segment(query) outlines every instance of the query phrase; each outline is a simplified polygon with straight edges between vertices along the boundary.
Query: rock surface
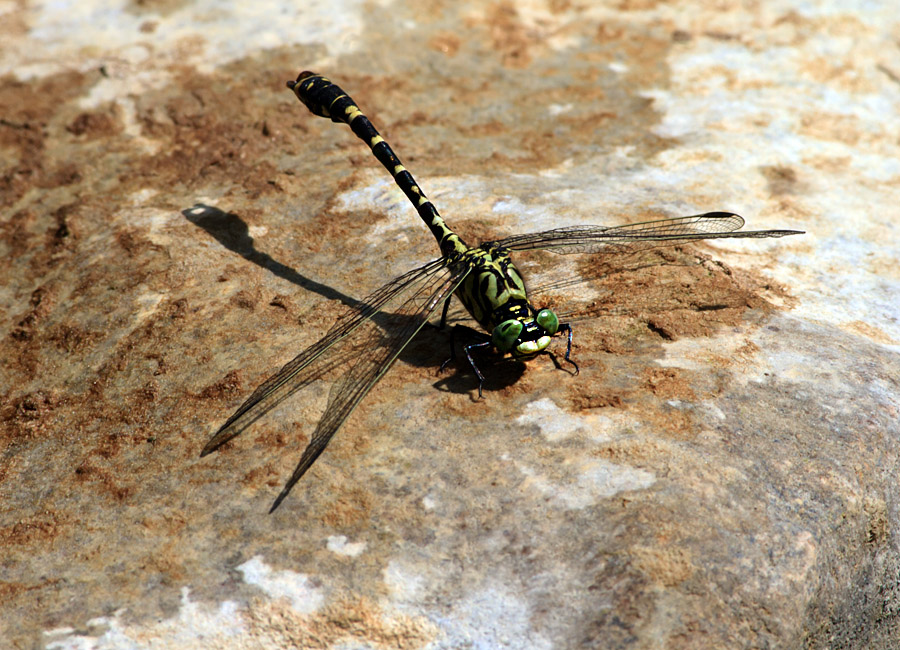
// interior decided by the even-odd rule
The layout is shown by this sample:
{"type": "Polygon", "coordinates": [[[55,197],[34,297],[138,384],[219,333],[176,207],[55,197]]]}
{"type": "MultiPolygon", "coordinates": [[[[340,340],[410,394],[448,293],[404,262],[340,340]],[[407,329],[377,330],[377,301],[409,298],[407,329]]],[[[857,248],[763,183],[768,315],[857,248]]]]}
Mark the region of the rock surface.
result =
{"type": "Polygon", "coordinates": [[[91,3],[3,7],[0,60],[0,208],[0,646],[16,648],[894,648],[900,635],[898,582],[900,274],[900,20],[892,3],[674,3],[515,2],[475,3],[349,2],[295,10],[278,3],[91,3]],[[487,357],[485,400],[463,364],[437,376],[450,337],[429,327],[409,346],[279,510],[265,514],[319,420],[333,376],[283,405],[215,455],[198,458],[205,441],[263,379],[330,328],[342,307],[437,254],[435,244],[388,177],[346,127],[310,116],[283,85],[304,68],[328,74],[355,97],[453,227],[469,242],[573,224],[615,224],[722,209],[744,214],[751,229],[796,228],[808,234],[781,240],[731,241],[664,250],[646,265],[588,256],[520,256],[540,303],[575,313],[577,378],[542,357],[523,365],[487,357]]]}

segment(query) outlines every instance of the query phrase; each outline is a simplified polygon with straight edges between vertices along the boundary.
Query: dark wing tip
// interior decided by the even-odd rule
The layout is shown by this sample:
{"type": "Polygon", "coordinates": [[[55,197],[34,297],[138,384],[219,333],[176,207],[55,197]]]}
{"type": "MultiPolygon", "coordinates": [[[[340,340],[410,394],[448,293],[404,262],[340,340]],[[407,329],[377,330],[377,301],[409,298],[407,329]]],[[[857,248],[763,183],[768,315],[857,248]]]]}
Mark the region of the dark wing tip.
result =
{"type": "Polygon", "coordinates": [[[314,435],[307,446],[297,466],[270,508],[269,514],[275,511],[318,458],[324,450],[337,428],[336,427],[324,435],[316,436],[314,435]]]}
{"type": "Polygon", "coordinates": [[[793,235],[806,234],[806,231],[793,230],[787,229],[779,229],[781,230],[763,231],[764,232],[772,233],[768,236],[776,237],[789,236],[793,235]]]}
{"type": "Polygon", "coordinates": [[[272,514],[281,504],[292,490],[302,474],[299,476],[293,475],[276,498],[269,510],[267,514],[272,514]]]}
{"type": "Polygon", "coordinates": [[[206,443],[200,454],[201,458],[206,456],[220,448],[223,445],[237,435],[230,426],[231,422],[227,422],[225,426],[218,430],[214,436],[206,443]]]}

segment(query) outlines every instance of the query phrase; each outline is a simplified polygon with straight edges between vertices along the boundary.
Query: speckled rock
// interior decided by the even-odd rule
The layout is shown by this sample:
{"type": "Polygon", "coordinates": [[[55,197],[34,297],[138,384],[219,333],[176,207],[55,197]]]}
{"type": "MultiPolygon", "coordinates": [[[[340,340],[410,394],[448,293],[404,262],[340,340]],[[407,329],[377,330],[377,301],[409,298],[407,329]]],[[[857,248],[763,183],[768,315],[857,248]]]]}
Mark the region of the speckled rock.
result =
{"type": "Polygon", "coordinates": [[[64,648],[894,648],[900,635],[898,576],[900,254],[900,19],[892,3],[660,3],[659,2],[329,3],[305,10],[278,3],[90,3],[4,7],[0,27],[0,194],[0,646],[64,648]],[[593,256],[522,255],[517,259],[541,303],[572,313],[579,375],[574,377],[545,356],[524,364],[487,356],[485,400],[464,364],[437,374],[449,341],[448,333],[428,326],[362,404],[279,511],[265,514],[320,418],[333,375],[281,406],[215,455],[198,458],[208,437],[263,379],[328,329],[343,307],[438,253],[429,235],[385,173],[346,128],[309,115],[283,85],[304,68],[326,73],[354,95],[453,227],[469,242],[572,224],[615,224],[716,210],[741,212],[752,229],[795,228],[808,234],[780,240],[731,241],[668,249],[636,262],[593,256]]]}

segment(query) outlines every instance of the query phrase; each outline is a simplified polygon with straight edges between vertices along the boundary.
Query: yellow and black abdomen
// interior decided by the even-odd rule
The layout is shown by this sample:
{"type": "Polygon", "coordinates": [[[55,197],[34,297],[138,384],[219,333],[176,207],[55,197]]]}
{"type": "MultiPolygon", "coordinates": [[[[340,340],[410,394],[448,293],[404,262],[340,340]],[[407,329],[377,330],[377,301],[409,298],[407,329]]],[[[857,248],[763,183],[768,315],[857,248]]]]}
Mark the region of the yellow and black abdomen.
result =
{"type": "Polygon", "coordinates": [[[354,134],[367,144],[376,158],[390,173],[399,187],[415,207],[420,217],[435,237],[444,256],[460,253],[468,248],[465,244],[447,225],[388,144],[354,102],[343,90],[324,76],[305,71],[298,76],[297,80],[286,84],[313,114],[349,125],[354,134]]]}

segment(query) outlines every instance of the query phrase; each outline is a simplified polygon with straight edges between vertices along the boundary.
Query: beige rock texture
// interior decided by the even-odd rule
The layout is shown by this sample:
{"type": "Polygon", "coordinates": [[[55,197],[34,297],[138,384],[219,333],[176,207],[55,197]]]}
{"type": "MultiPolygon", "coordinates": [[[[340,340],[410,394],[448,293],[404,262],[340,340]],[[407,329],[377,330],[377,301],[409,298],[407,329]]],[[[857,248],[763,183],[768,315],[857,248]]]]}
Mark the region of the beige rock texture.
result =
{"type": "MultiPolygon", "coordinates": [[[[2,648],[629,649],[805,648],[898,648],[900,447],[900,17],[895,2],[536,1],[256,3],[87,2],[0,2],[0,631],[2,648]],[[448,221],[469,243],[568,225],[612,225],[723,209],[743,214],[750,229],[794,228],[807,234],[778,240],[733,240],[666,248],[636,264],[608,255],[518,255],[537,302],[572,315],[578,377],[546,355],[525,363],[480,355],[486,395],[463,362],[438,375],[451,336],[430,325],[409,345],[278,511],[266,513],[308,441],[340,366],[211,456],[198,457],[206,441],[261,381],[324,333],[345,308],[388,280],[437,256],[437,246],[391,179],[346,127],[310,115],[284,85],[305,68],[329,75],[358,101],[448,221]]],[[[450,321],[466,322],[457,304],[450,321]]]]}

